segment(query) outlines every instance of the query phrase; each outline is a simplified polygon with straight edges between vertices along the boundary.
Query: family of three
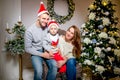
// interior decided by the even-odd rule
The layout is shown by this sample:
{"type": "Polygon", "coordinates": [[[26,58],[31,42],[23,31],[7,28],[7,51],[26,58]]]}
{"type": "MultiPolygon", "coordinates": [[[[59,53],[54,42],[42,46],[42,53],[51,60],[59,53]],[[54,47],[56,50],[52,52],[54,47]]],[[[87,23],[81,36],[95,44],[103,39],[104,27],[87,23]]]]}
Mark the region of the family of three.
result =
{"type": "Polygon", "coordinates": [[[36,22],[30,27],[25,31],[25,50],[26,52],[31,54],[31,59],[34,70],[34,80],[42,80],[43,66],[43,61],[45,61],[47,65],[48,69],[47,76],[46,75],[46,80],[56,80],[56,78],[57,72],[64,73],[66,73],[67,80],[76,80],[76,57],[77,59],[80,55],[81,48],[80,39],[80,32],[78,27],[74,25],[69,27],[67,31],[66,30],[65,35],[63,35],[59,36],[58,32],[59,28],[59,24],[54,20],[50,20],[50,16],[48,11],[45,8],[43,2],[41,2],[39,11],[38,12],[38,16],[36,22]]]}

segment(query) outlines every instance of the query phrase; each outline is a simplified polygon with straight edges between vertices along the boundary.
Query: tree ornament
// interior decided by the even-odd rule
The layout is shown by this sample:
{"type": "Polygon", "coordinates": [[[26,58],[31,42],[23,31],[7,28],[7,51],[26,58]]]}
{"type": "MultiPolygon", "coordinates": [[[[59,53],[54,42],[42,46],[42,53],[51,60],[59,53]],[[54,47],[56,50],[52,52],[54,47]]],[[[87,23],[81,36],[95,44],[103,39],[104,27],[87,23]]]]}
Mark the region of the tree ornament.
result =
{"type": "Polygon", "coordinates": [[[114,49],[113,47],[111,51],[114,51],[114,49]]]}
{"type": "Polygon", "coordinates": [[[88,29],[87,28],[84,29],[87,33],[88,29]]]}
{"type": "Polygon", "coordinates": [[[102,5],[106,6],[107,4],[107,2],[103,1],[102,0],[102,5]]]}
{"type": "Polygon", "coordinates": [[[107,29],[105,28],[102,30],[105,32],[107,32],[107,29]]]}
{"type": "Polygon", "coordinates": [[[119,35],[118,32],[114,32],[114,36],[118,36],[119,35]]]}
{"type": "Polygon", "coordinates": [[[111,32],[111,36],[114,36],[114,32],[111,32]]]}
{"type": "Polygon", "coordinates": [[[92,4],[89,6],[90,10],[94,10],[96,8],[95,5],[92,4]]]}
{"type": "Polygon", "coordinates": [[[109,31],[108,34],[112,36],[113,36],[113,32],[111,31],[109,31]]]}
{"type": "Polygon", "coordinates": [[[99,28],[98,30],[97,28],[96,32],[100,32],[99,28]]]}
{"type": "Polygon", "coordinates": [[[118,50],[120,47],[118,46],[117,47],[118,50]]]}

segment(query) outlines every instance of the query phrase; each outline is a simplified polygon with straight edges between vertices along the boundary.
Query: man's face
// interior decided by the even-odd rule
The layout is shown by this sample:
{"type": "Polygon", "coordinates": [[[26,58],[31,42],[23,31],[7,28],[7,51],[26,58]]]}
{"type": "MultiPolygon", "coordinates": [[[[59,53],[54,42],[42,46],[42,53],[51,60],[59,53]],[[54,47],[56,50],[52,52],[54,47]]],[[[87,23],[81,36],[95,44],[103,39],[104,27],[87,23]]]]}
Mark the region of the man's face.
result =
{"type": "Polygon", "coordinates": [[[46,14],[42,14],[38,17],[39,19],[39,23],[41,27],[46,27],[49,20],[49,15],[45,13],[46,14]]]}

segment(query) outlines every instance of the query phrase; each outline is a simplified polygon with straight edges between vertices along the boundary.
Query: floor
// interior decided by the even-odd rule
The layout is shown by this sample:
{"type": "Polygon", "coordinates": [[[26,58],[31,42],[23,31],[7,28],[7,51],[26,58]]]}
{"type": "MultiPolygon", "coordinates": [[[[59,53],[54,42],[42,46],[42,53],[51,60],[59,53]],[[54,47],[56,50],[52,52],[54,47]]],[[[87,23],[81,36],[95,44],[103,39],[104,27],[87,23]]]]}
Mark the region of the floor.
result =
{"type": "Polygon", "coordinates": [[[33,76],[34,74],[33,69],[29,69],[28,71],[28,69],[24,69],[23,72],[23,80],[33,80],[33,76]]]}

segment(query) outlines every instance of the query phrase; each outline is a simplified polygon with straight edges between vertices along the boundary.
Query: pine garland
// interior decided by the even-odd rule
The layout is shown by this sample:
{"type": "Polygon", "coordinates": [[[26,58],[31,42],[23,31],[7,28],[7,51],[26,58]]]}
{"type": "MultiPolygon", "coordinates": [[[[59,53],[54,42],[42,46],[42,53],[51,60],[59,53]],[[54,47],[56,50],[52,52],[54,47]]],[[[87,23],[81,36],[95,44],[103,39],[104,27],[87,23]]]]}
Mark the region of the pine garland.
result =
{"type": "Polygon", "coordinates": [[[75,9],[75,5],[73,1],[74,0],[67,0],[68,6],[68,15],[64,16],[63,16],[56,14],[56,12],[54,10],[54,4],[55,0],[47,0],[47,8],[49,12],[51,17],[55,19],[58,23],[63,24],[67,21],[71,19],[74,13],[75,9]]]}
{"type": "Polygon", "coordinates": [[[20,24],[22,25],[18,24],[15,24],[13,28],[12,29],[12,34],[16,34],[14,39],[12,40],[7,41],[5,44],[6,51],[9,51],[12,55],[19,54],[23,54],[25,52],[24,49],[24,35],[25,29],[24,25],[20,24]]]}

